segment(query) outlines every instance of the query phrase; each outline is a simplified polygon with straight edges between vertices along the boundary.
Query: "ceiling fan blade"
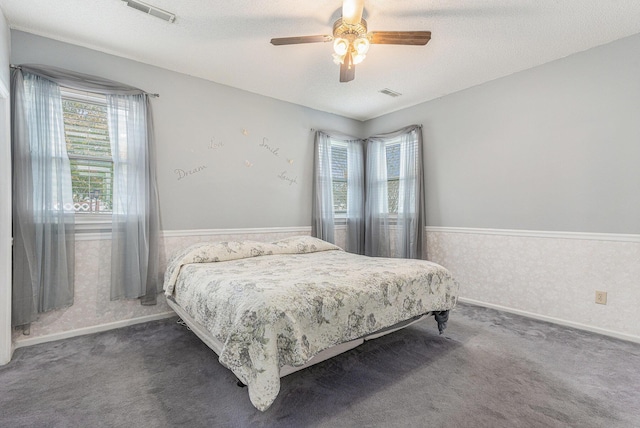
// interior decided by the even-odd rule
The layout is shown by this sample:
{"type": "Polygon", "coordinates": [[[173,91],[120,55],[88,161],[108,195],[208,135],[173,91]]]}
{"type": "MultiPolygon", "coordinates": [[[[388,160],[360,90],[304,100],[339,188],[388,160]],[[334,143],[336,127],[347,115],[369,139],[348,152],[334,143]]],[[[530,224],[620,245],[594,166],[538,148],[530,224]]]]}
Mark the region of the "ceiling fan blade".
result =
{"type": "Polygon", "coordinates": [[[370,42],[373,44],[387,44],[410,45],[426,45],[431,38],[431,31],[379,31],[370,33],[370,42]]]}
{"type": "Polygon", "coordinates": [[[361,23],[364,6],[364,0],[344,0],[342,10],[342,18],[343,22],[347,24],[354,25],[361,23]]]}
{"type": "Polygon", "coordinates": [[[347,53],[342,64],[340,66],[340,82],[348,82],[354,80],[355,76],[355,66],[353,63],[351,54],[347,53]]]}
{"type": "Polygon", "coordinates": [[[307,43],[330,42],[333,40],[333,37],[329,35],[316,35],[312,36],[302,36],[290,37],[276,38],[272,38],[270,42],[276,46],[282,45],[299,44],[307,43]]]}

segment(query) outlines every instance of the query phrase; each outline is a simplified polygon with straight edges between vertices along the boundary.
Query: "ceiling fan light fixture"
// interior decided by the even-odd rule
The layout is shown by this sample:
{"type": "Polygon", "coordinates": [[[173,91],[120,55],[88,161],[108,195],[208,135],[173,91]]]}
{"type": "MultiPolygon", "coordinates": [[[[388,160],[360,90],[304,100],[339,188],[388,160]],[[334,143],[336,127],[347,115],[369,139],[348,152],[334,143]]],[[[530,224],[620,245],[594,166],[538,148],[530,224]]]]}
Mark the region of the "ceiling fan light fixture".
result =
{"type": "Polygon", "coordinates": [[[346,54],[349,49],[349,45],[350,45],[349,41],[347,39],[338,37],[334,41],[333,48],[334,46],[334,51],[337,55],[342,56],[346,54]]]}
{"type": "Polygon", "coordinates": [[[353,64],[355,65],[359,64],[365,59],[366,55],[362,54],[357,54],[352,57],[353,64]]]}
{"type": "Polygon", "coordinates": [[[355,66],[365,59],[371,44],[408,45],[423,46],[431,39],[431,31],[376,31],[369,33],[367,21],[363,18],[364,0],[343,0],[342,16],[333,23],[333,31],[331,35],[324,35],[289,37],[271,38],[271,44],[275,46],[308,43],[333,42],[333,52],[332,56],[333,62],[340,66],[340,77],[339,81],[343,83],[352,81],[355,76],[355,66]]]}
{"type": "Polygon", "coordinates": [[[370,42],[366,36],[361,36],[354,40],[353,45],[353,46],[355,50],[358,55],[363,55],[364,57],[368,51],[370,46],[370,42]]]}

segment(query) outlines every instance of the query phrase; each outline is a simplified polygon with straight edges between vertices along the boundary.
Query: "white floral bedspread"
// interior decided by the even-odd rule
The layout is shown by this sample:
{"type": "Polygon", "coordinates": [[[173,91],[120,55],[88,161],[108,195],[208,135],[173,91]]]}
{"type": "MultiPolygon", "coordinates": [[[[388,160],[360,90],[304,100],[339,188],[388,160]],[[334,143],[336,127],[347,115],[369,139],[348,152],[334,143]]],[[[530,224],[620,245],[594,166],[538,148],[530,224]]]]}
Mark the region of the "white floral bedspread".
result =
{"type": "Polygon", "coordinates": [[[441,311],[453,308],[457,302],[458,284],[446,269],[434,263],[418,260],[374,258],[350,254],[333,245],[315,238],[305,236],[269,243],[247,241],[196,244],[175,255],[166,270],[164,290],[193,318],[224,344],[218,360],[248,386],[250,399],[255,407],[264,412],[278,396],[280,385],[279,370],[283,365],[300,366],[319,352],[332,346],[355,339],[429,311],[441,311]]]}

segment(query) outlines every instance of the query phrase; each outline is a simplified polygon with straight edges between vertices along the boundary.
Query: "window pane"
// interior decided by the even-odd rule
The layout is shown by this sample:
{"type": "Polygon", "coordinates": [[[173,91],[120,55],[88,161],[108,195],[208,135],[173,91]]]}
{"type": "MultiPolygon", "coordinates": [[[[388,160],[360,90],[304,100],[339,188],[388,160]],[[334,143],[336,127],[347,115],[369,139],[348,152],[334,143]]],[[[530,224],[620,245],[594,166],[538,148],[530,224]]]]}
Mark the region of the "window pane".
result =
{"type": "Polygon", "coordinates": [[[387,181],[388,187],[387,192],[388,190],[388,209],[390,214],[398,214],[398,207],[399,185],[399,179],[393,179],[387,181]]]}
{"type": "Polygon", "coordinates": [[[401,151],[400,144],[396,143],[391,143],[386,145],[387,179],[388,205],[389,214],[397,214],[398,212],[399,178],[400,174],[400,157],[401,151]]]}
{"type": "Polygon", "coordinates": [[[347,151],[346,145],[339,145],[333,144],[331,148],[331,163],[332,179],[333,195],[334,213],[345,213],[347,210],[347,182],[348,174],[347,151]]]}
{"type": "Polygon", "coordinates": [[[111,160],[111,151],[108,132],[107,112],[106,105],[101,105],[68,99],[63,99],[63,105],[67,150],[70,155],[79,155],[103,157],[111,160]]]}
{"type": "Polygon", "coordinates": [[[65,135],[71,167],[72,185],[75,210],[79,213],[110,213],[112,209],[112,189],[113,165],[108,130],[108,121],[106,99],[100,97],[65,92],[62,101],[64,117],[65,135]]]}
{"type": "Polygon", "coordinates": [[[400,155],[401,151],[400,148],[400,144],[391,144],[386,146],[387,176],[388,179],[395,179],[399,178],[400,174],[400,155]]]}
{"type": "Polygon", "coordinates": [[[110,213],[112,210],[112,189],[113,163],[109,161],[102,161],[78,159],[70,159],[73,195],[75,211],[78,213],[110,213]]]}

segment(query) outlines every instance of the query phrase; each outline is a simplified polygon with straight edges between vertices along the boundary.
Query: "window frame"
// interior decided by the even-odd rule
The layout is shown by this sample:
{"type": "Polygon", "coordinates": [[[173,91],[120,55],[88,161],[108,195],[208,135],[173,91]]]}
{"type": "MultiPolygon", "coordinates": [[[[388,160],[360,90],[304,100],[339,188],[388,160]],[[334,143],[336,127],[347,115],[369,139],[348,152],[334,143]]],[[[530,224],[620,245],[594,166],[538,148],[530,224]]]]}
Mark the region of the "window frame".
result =
{"type": "MultiPolygon", "coordinates": [[[[83,231],[91,232],[111,230],[112,220],[112,212],[97,213],[93,212],[78,212],[74,210],[76,231],[82,232],[83,231]]],[[[100,94],[96,94],[61,86],[60,89],[61,100],[67,100],[83,102],[89,104],[95,104],[107,106],[106,96],[100,94]]],[[[75,159],[84,160],[105,161],[109,161],[113,164],[113,158],[111,155],[109,158],[97,156],[72,154],[67,151],[67,156],[70,162],[75,159]]],[[[112,180],[115,175],[115,170],[112,174],[112,180]]],[[[66,133],[66,119],[65,121],[65,135],[66,133]]],[[[111,197],[113,200],[113,191],[111,197]]]]}
{"type": "MultiPolygon", "coordinates": [[[[346,141],[330,137],[331,151],[331,169],[332,173],[331,177],[332,185],[332,190],[333,198],[335,198],[334,188],[333,185],[334,181],[333,172],[333,151],[334,147],[339,147],[345,150],[346,167],[346,171],[348,175],[348,142],[346,141]]],[[[333,204],[334,208],[333,212],[334,216],[334,223],[338,225],[342,224],[346,225],[348,209],[348,177],[342,179],[334,180],[345,184],[347,198],[346,196],[345,207],[346,207],[344,211],[335,211],[335,203],[333,204]]]]}
{"type": "MultiPolygon", "coordinates": [[[[392,182],[397,183],[399,191],[400,175],[400,169],[398,172],[398,176],[390,178],[388,174],[389,168],[389,159],[387,149],[392,146],[398,146],[401,151],[401,141],[400,137],[399,137],[385,143],[385,153],[387,172],[387,204],[388,216],[390,220],[396,220],[398,216],[398,203],[396,199],[396,208],[395,212],[391,212],[391,202],[389,189],[392,182]]],[[[397,166],[400,168],[400,165],[397,166]]]]}

